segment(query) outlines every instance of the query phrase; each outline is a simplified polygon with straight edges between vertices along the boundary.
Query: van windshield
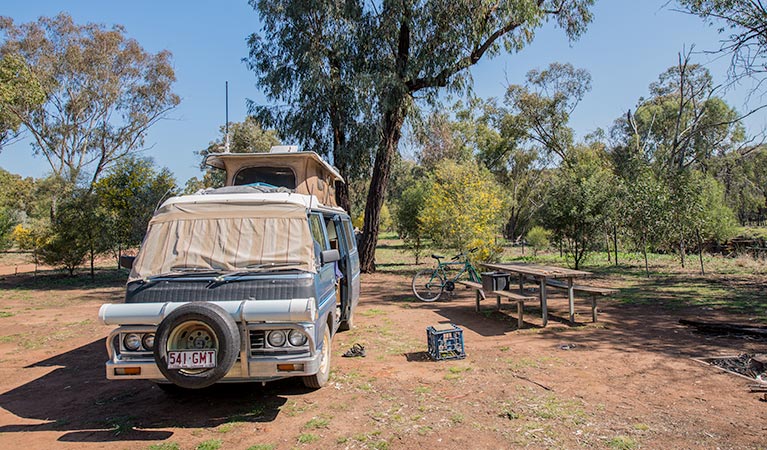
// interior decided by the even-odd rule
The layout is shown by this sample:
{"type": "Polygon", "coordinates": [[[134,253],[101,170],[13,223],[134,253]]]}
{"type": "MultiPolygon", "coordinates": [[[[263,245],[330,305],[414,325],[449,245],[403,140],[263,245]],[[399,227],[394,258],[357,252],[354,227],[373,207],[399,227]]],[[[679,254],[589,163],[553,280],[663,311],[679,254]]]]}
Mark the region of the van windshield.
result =
{"type": "Polygon", "coordinates": [[[300,270],[315,272],[315,252],[305,210],[291,205],[269,205],[265,207],[254,205],[244,208],[229,204],[216,204],[214,209],[210,205],[188,204],[163,207],[152,220],[130,276],[130,281],[172,272],[180,267],[202,270],[237,271],[256,267],[283,266],[288,263],[300,270]]]}

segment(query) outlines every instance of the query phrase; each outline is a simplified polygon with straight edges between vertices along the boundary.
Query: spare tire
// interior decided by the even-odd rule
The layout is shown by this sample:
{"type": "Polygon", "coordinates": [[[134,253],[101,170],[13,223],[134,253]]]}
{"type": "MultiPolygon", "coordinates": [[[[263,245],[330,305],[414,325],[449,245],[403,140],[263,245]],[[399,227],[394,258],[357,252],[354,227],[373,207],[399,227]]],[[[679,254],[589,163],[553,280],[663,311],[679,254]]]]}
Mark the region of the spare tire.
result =
{"type": "Polygon", "coordinates": [[[235,321],[225,309],[213,303],[196,302],[182,305],[167,315],[159,325],[155,335],[154,358],[159,369],[166,378],[177,386],[188,389],[200,389],[211,385],[223,378],[229,371],[238,357],[241,345],[238,327],[235,321]],[[211,368],[190,368],[168,369],[168,351],[208,350],[216,350],[216,365],[211,368]]]}

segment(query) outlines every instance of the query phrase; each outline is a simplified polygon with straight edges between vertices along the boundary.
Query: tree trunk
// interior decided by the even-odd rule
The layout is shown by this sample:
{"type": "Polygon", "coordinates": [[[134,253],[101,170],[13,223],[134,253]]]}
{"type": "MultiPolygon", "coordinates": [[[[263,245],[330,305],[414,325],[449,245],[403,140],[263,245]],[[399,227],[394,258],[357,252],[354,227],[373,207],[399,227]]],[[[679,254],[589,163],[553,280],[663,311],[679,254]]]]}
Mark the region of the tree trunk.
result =
{"type": "Polygon", "coordinates": [[[119,272],[120,268],[120,262],[122,253],[121,248],[121,243],[118,243],[118,247],[117,262],[117,269],[119,272]]]}
{"type": "Polygon", "coordinates": [[[336,201],[339,207],[343,208],[347,213],[351,214],[351,206],[349,194],[348,183],[346,176],[342,174],[345,178],[345,182],[336,182],[336,201]]]}
{"type": "Polygon", "coordinates": [[[618,263],[618,256],[617,235],[617,227],[615,224],[613,227],[613,235],[614,255],[614,263],[617,267],[618,263]]]}
{"type": "Polygon", "coordinates": [[[365,210],[362,244],[360,249],[361,271],[365,273],[375,273],[375,250],[378,238],[380,213],[383,206],[391,170],[391,163],[394,155],[397,151],[405,116],[405,100],[402,96],[386,110],[383,120],[383,137],[376,154],[365,210]]]}
{"type": "Polygon", "coordinates": [[[696,230],[696,234],[698,242],[699,252],[699,257],[701,272],[702,275],[705,275],[704,265],[702,256],[703,246],[703,245],[699,230],[696,230]]]}
{"type": "Polygon", "coordinates": [[[647,235],[643,234],[642,245],[643,254],[645,265],[646,275],[649,279],[649,266],[648,264],[647,251],[646,236],[647,235]]]}
{"type": "Polygon", "coordinates": [[[92,246],[90,249],[90,276],[92,281],[95,280],[95,276],[94,263],[95,256],[94,251],[92,246]]]}
{"type": "Polygon", "coordinates": [[[612,262],[610,247],[610,238],[609,231],[606,237],[606,251],[608,262],[608,264],[612,262]]]}
{"type": "Polygon", "coordinates": [[[679,246],[680,250],[681,264],[682,268],[685,268],[685,249],[684,240],[683,236],[680,236],[679,246]]]}

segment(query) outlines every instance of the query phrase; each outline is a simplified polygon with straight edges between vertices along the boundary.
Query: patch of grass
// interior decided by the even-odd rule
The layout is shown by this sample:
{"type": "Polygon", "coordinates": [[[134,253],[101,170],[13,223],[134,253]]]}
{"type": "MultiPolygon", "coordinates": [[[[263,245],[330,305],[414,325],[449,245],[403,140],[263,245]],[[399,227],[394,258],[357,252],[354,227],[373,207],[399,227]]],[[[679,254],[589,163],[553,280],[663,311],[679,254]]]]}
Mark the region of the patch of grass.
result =
{"type": "Polygon", "coordinates": [[[293,401],[285,404],[282,409],[288,417],[293,417],[301,414],[314,407],[316,405],[305,403],[298,404],[300,403],[293,401]]]}
{"type": "Polygon", "coordinates": [[[15,314],[11,312],[4,311],[0,311],[0,318],[6,318],[14,316],[15,314]]]}
{"type": "Polygon", "coordinates": [[[274,450],[277,446],[273,444],[257,444],[247,448],[247,450],[274,450]]]}
{"type": "Polygon", "coordinates": [[[451,415],[450,419],[453,424],[459,424],[463,422],[464,421],[464,417],[463,415],[459,413],[454,413],[456,414],[451,415]]]}
{"type": "Polygon", "coordinates": [[[381,441],[371,442],[373,443],[368,443],[367,447],[376,450],[387,450],[389,449],[389,445],[388,441],[382,440],[381,441]]]}
{"type": "Polygon", "coordinates": [[[431,392],[431,388],[427,386],[417,386],[414,390],[415,393],[418,394],[426,394],[431,392]]]}
{"type": "Polygon", "coordinates": [[[367,317],[372,317],[384,315],[388,314],[384,311],[379,309],[373,308],[367,310],[359,312],[360,315],[367,317]]]}
{"type": "Polygon", "coordinates": [[[321,438],[320,437],[314,434],[308,433],[303,433],[298,436],[297,441],[300,444],[307,444],[312,443],[317,441],[321,438]]]}
{"type": "Polygon", "coordinates": [[[314,417],[302,426],[305,429],[312,429],[327,428],[330,422],[330,418],[323,416],[317,416],[319,417],[314,417]]]}
{"type": "Polygon", "coordinates": [[[607,442],[608,447],[615,450],[632,450],[638,448],[638,442],[634,439],[630,437],[624,436],[616,436],[607,442]]]}
{"type": "Polygon", "coordinates": [[[239,426],[241,422],[235,421],[231,422],[228,422],[223,424],[216,428],[216,431],[220,433],[227,433],[233,430],[239,426]]]}
{"type": "Polygon", "coordinates": [[[166,443],[153,444],[148,447],[147,450],[180,450],[180,446],[178,443],[172,442],[164,442],[166,443]]]}
{"type": "Polygon", "coordinates": [[[649,425],[642,423],[637,423],[633,425],[633,428],[638,431],[647,431],[650,429],[649,425]]]}
{"type": "Polygon", "coordinates": [[[541,402],[533,405],[533,414],[542,419],[570,420],[576,424],[583,423],[585,416],[585,412],[580,404],[574,401],[562,401],[553,396],[548,396],[541,402]]]}
{"type": "Polygon", "coordinates": [[[417,432],[419,435],[424,436],[433,432],[433,428],[429,426],[420,426],[419,428],[418,426],[417,432]]]}
{"type": "Polygon", "coordinates": [[[520,414],[513,410],[511,404],[503,404],[501,411],[498,415],[499,417],[504,418],[510,420],[515,420],[520,418],[520,414]]]}
{"type": "Polygon", "coordinates": [[[453,366],[448,369],[450,373],[460,373],[470,371],[472,370],[472,368],[467,366],[453,366]]]}
{"type": "Polygon", "coordinates": [[[212,439],[203,442],[199,444],[196,448],[196,450],[216,450],[220,449],[222,445],[222,441],[217,439],[212,439]]]}

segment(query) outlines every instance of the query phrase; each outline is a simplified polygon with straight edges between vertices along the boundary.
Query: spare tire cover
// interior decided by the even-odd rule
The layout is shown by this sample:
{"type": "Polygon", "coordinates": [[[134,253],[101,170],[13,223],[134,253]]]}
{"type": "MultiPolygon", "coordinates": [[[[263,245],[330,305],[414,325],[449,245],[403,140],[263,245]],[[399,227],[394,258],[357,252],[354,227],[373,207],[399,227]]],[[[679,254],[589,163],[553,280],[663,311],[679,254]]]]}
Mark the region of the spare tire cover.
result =
{"type": "Polygon", "coordinates": [[[228,312],[216,304],[203,302],[186,303],[175,309],[162,320],[157,329],[155,338],[154,359],[163,375],[170,381],[181,387],[189,389],[200,389],[211,385],[223,378],[229,371],[238,357],[241,343],[237,324],[228,312]],[[196,369],[168,369],[168,352],[176,350],[201,350],[204,349],[216,349],[216,366],[212,368],[196,369]]]}

